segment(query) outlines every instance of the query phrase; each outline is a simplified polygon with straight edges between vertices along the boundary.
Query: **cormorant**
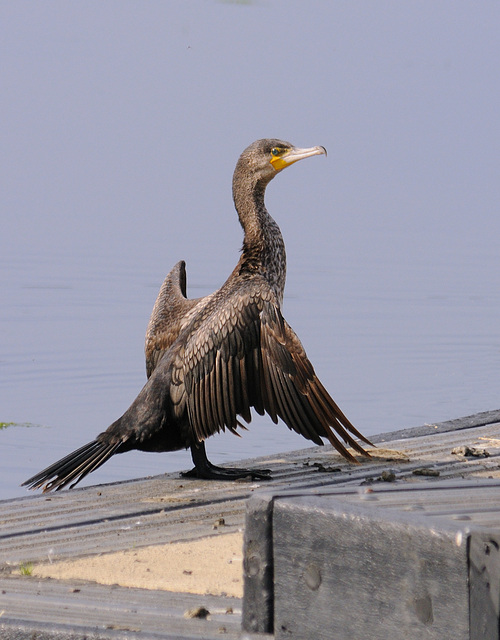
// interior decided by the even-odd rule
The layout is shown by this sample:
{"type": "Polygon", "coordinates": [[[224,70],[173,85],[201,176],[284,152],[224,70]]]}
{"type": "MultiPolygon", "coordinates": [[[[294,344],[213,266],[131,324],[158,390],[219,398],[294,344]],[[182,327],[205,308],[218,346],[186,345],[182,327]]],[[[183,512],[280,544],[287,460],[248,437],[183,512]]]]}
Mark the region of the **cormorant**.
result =
{"type": "Polygon", "coordinates": [[[238,264],[222,287],[210,295],[197,299],[187,299],[185,263],[180,261],[166,277],[155,304],[147,330],[145,348],[148,381],[127,411],[94,440],[27,480],[23,485],[48,491],[75,484],[114,455],[134,449],[160,452],[190,448],[195,468],[187,474],[199,478],[229,480],[247,476],[264,479],[270,472],[218,467],[209,462],[205,450],[204,439],[226,428],[233,433],[242,425],[240,418],[250,423],[252,407],[261,415],[267,412],[275,424],[280,417],[290,428],[320,446],[324,437],[350,462],[357,461],[340,440],[346,441],[359,455],[370,456],[352,435],[371,444],[348,420],[320,382],[297,336],[281,313],[286,271],[285,246],[279,227],[266,210],[264,196],[267,185],[279,172],[296,161],[326,152],[325,147],[299,148],[278,139],[262,139],[251,144],[240,156],[233,177],[233,199],[244,233],[243,247],[238,264]]]}

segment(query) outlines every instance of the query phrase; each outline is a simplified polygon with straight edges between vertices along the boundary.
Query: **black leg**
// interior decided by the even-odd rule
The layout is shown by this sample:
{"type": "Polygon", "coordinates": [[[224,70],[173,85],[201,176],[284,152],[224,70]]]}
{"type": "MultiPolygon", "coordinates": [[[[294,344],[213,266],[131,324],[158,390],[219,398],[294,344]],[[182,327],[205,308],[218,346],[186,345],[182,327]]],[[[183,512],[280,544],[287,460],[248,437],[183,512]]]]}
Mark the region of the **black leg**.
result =
{"type": "Polygon", "coordinates": [[[195,467],[190,471],[182,474],[183,477],[193,477],[203,479],[228,480],[233,480],[243,478],[248,478],[262,480],[270,480],[270,470],[253,470],[245,469],[220,467],[212,464],[207,458],[204,441],[199,443],[191,445],[191,454],[195,467]]]}

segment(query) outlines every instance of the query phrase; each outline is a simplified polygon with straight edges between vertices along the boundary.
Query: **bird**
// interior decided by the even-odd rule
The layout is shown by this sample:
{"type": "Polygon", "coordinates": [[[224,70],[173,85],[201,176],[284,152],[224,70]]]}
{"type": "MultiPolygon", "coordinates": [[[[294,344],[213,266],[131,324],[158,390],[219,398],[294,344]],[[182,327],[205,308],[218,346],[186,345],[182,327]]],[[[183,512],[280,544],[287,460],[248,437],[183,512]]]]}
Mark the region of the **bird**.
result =
{"type": "Polygon", "coordinates": [[[145,347],[147,382],[126,412],[93,440],[25,481],[22,486],[45,491],[59,490],[67,485],[71,488],[115,454],[135,450],[161,452],[190,449],[194,468],[183,475],[202,479],[231,480],[248,477],[264,480],[270,477],[269,470],[242,469],[216,466],[208,460],[204,440],[225,429],[236,435],[250,423],[252,408],[260,415],[267,413],[275,424],[279,417],[289,428],[317,445],[326,440],[349,462],[359,462],[346,445],[362,456],[371,457],[358,441],[373,446],[352,424],[322,385],[298,337],[282,315],[286,270],[285,245],[279,226],[267,211],[264,200],[267,185],[278,173],[298,161],[317,155],[327,155],[324,146],[301,148],[279,139],[260,139],[246,148],[237,161],[232,182],[233,201],[244,233],[243,245],[237,265],[220,289],[202,298],[188,298],[185,261],[178,262],[166,277],[159,291],[146,332],[145,347]]]}

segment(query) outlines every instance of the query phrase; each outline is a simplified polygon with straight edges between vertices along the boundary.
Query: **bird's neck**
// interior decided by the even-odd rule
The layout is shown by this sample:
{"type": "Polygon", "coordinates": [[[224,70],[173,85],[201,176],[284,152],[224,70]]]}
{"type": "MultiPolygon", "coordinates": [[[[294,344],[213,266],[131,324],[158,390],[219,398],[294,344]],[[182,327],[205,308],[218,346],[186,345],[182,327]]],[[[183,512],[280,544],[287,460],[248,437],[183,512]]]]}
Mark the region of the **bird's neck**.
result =
{"type": "Polygon", "coordinates": [[[233,194],[235,206],[244,232],[244,238],[241,257],[238,266],[240,273],[258,273],[264,277],[275,292],[280,303],[282,302],[286,276],[286,256],[283,238],[278,225],[270,215],[265,206],[264,197],[267,184],[246,182],[241,182],[233,185],[233,194]]]}

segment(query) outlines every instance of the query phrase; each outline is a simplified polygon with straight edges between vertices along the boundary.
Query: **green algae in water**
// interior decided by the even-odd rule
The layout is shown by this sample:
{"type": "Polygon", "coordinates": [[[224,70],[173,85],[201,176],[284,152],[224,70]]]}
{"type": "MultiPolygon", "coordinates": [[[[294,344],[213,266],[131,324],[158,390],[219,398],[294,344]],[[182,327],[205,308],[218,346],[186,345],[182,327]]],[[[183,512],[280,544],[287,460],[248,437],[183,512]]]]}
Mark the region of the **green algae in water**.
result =
{"type": "Polygon", "coordinates": [[[0,422],[0,430],[5,429],[9,427],[25,427],[23,428],[37,426],[30,423],[25,423],[5,422],[0,422]]]}

